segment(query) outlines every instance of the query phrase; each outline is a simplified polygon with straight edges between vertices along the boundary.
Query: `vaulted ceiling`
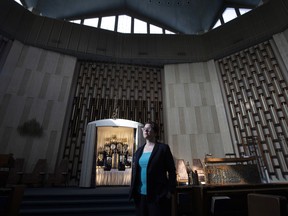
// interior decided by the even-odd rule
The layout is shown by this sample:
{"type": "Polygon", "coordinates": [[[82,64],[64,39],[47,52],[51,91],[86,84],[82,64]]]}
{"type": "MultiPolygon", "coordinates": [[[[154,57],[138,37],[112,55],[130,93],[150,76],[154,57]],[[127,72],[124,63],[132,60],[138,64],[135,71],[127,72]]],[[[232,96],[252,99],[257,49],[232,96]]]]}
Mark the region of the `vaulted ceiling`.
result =
{"type": "Polygon", "coordinates": [[[125,14],[136,18],[141,19],[166,28],[173,31],[185,34],[197,34],[209,31],[216,22],[226,7],[254,8],[261,4],[262,0],[21,0],[21,1],[25,7],[32,9],[44,16],[59,19],[75,19],[125,14]]]}

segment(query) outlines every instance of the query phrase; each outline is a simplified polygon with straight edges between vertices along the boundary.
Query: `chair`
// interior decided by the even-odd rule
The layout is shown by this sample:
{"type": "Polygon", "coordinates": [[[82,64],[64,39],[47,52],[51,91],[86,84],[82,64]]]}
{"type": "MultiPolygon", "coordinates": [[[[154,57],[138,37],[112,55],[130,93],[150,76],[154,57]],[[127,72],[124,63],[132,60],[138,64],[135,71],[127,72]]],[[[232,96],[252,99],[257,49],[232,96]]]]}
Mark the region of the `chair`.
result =
{"type": "Polygon", "coordinates": [[[24,173],[22,179],[22,183],[27,185],[34,186],[43,186],[46,173],[47,169],[47,160],[45,159],[39,159],[35,165],[34,169],[33,169],[32,173],[24,173]]]}
{"type": "Polygon", "coordinates": [[[48,174],[47,183],[47,185],[58,186],[60,186],[65,185],[66,187],[67,181],[68,169],[69,161],[67,159],[63,159],[55,169],[54,173],[52,173],[48,174]]]}
{"type": "Polygon", "coordinates": [[[21,183],[21,179],[23,174],[24,160],[25,162],[24,158],[16,158],[14,162],[14,165],[10,170],[7,182],[8,185],[15,185],[21,183]]]}
{"type": "Polygon", "coordinates": [[[246,199],[245,201],[242,197],[234,196],[231,194],[232,196],[227,196],[223,194],[223,196],[215,194],[215,195],[211,197],[211,214],[209,215],[216,216],[247,216],[246,212],[247,210],[247,206],[246,199]]]}
{"type": "Polygon", "coordinates": [[[287,208],[287,201],[286,197],[277,195],[263,194],[248,194],[247,196],[248,212],[248,216],[286,216],[288,215],[287,208]]]}

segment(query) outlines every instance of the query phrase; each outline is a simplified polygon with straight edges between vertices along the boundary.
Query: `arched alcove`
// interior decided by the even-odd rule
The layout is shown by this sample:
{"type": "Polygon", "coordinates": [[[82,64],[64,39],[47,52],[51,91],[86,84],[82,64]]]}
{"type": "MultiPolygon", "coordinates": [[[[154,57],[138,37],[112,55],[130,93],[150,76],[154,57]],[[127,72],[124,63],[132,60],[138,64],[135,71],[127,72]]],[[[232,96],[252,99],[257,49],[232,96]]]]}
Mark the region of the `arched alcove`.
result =
{"type": "MultiPolygon", "coordinates": [[[[93,169],[97,169],[96,165],[94,162],[94,156],[98,154],[99,148],[104,147],[107,140],[113,139],[124,140],[128,144],[131,149],[132,155],[138,147],[141,142],[142,144],[141,128],[143,124],[133,121],[122,119],[102,119],[104,120],[99,120],[88,123],[86,132],[85,143],[83,151],[83,156],[81,170],[80,182],[79,187],[91,187],[94,183],[92,178],[93,169]]],[[[112,175],[117,175],[118,169],[115,169],[114,174],[112,174],[113,170],[105,173],[106,174],[112,175]]],[[[98,186],[102,185],[101,182],[97,184],[96,180],[97,178],[97,173],[96,171],[95,181],[95,185],[98,186]]],[[[131,171],[127,171],[125,175],[129,175],[129,182],[130,180],[131,171]]],[[[109,182],[105,182],[105,185],[109,185],[109,182]]],[[[116,184],[111,183],[112,186],[116,184]]]]}

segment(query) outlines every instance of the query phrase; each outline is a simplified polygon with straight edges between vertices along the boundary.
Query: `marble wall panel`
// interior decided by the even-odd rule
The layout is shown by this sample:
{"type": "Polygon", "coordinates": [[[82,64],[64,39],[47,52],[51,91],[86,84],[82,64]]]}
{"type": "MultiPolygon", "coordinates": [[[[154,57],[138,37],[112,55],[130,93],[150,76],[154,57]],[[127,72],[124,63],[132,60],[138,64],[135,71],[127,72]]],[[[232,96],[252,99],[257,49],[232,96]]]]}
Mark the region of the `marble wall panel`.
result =
{"type": "Polygon", "coordinates": [[[229,132],[227,118],[224,107],[224,102],[221,96],[220,84],[214,62],[209,62],[185,64],[166,65],[164,69],[164,79],[163,84],[165,88],[165,106],[166,110],[165,118],[167,122],[167,139],[169,144],[173,150],[174,155],[179,159],[183,159],[192,163],[192,160],[198,158],[204,158],[205,154],[210,153],[221,158],[225,153],[233,151],[231,136],[229,132]]]}
{"type": "Polygon", "coordinates": [[[25,166],[29,172],[32,168],[36,161],[41,158],[47,158],[50,165],[49,169],[53,169],[59,156],[60,140],[64,122],[65,115],[67,110],[67,105],[76,63],[76,58],[41,49],[24,45],[16,40],[13,43],[4,65],[0,74],[0,80],[1,84],[0,93],[0,138],[1,142],[0,149],[1,153],[13,153],[15,157],[25,158],[25,166]],[[18,127],[30,119],[35,119],[43,127],[43,134],[41,137],[21,136],[18,132],[18,127]]]}

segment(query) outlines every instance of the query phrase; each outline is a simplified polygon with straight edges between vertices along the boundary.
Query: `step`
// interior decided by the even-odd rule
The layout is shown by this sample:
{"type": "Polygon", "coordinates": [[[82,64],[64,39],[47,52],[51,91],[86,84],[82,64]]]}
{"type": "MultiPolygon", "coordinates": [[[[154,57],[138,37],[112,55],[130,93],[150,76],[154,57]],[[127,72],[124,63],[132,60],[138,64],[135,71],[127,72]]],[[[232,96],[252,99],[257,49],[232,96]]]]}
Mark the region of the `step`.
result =
{"type": "Polygon", "coordinates": [[[28,188],[25,192],[21,205],[19,215],[24,216],[32,216],[36,215],[47,216],[64,216],[68,215],[79,216],[93,215],[102,216],[130,216],[135,215],[135,209],[133,203],[128,200],[128,188],[93,188],[89,189],[73,188],[28,188]]]}
{"type": "Polygon", "coordinates": [[[67,214],[72,214],[70,215],[79,214],[85,215],[88,213],[92,213],[97,214],[97,216],[100,214],[105,215],[103,214],[110,215],[118,215],[130,213],[133,214],[135,211],[134,207],[130,206],[132,207],[119,207],[115,208],[103,207],[96,207],[86,208],[82,207],[66,208],[55,208],[57,207],[51,208],[43,208],[39,209],[35,208],[31,209],[21,209],[20,211],[20,215],[55,215],[60,214],[58,215],[67,214]]]}

